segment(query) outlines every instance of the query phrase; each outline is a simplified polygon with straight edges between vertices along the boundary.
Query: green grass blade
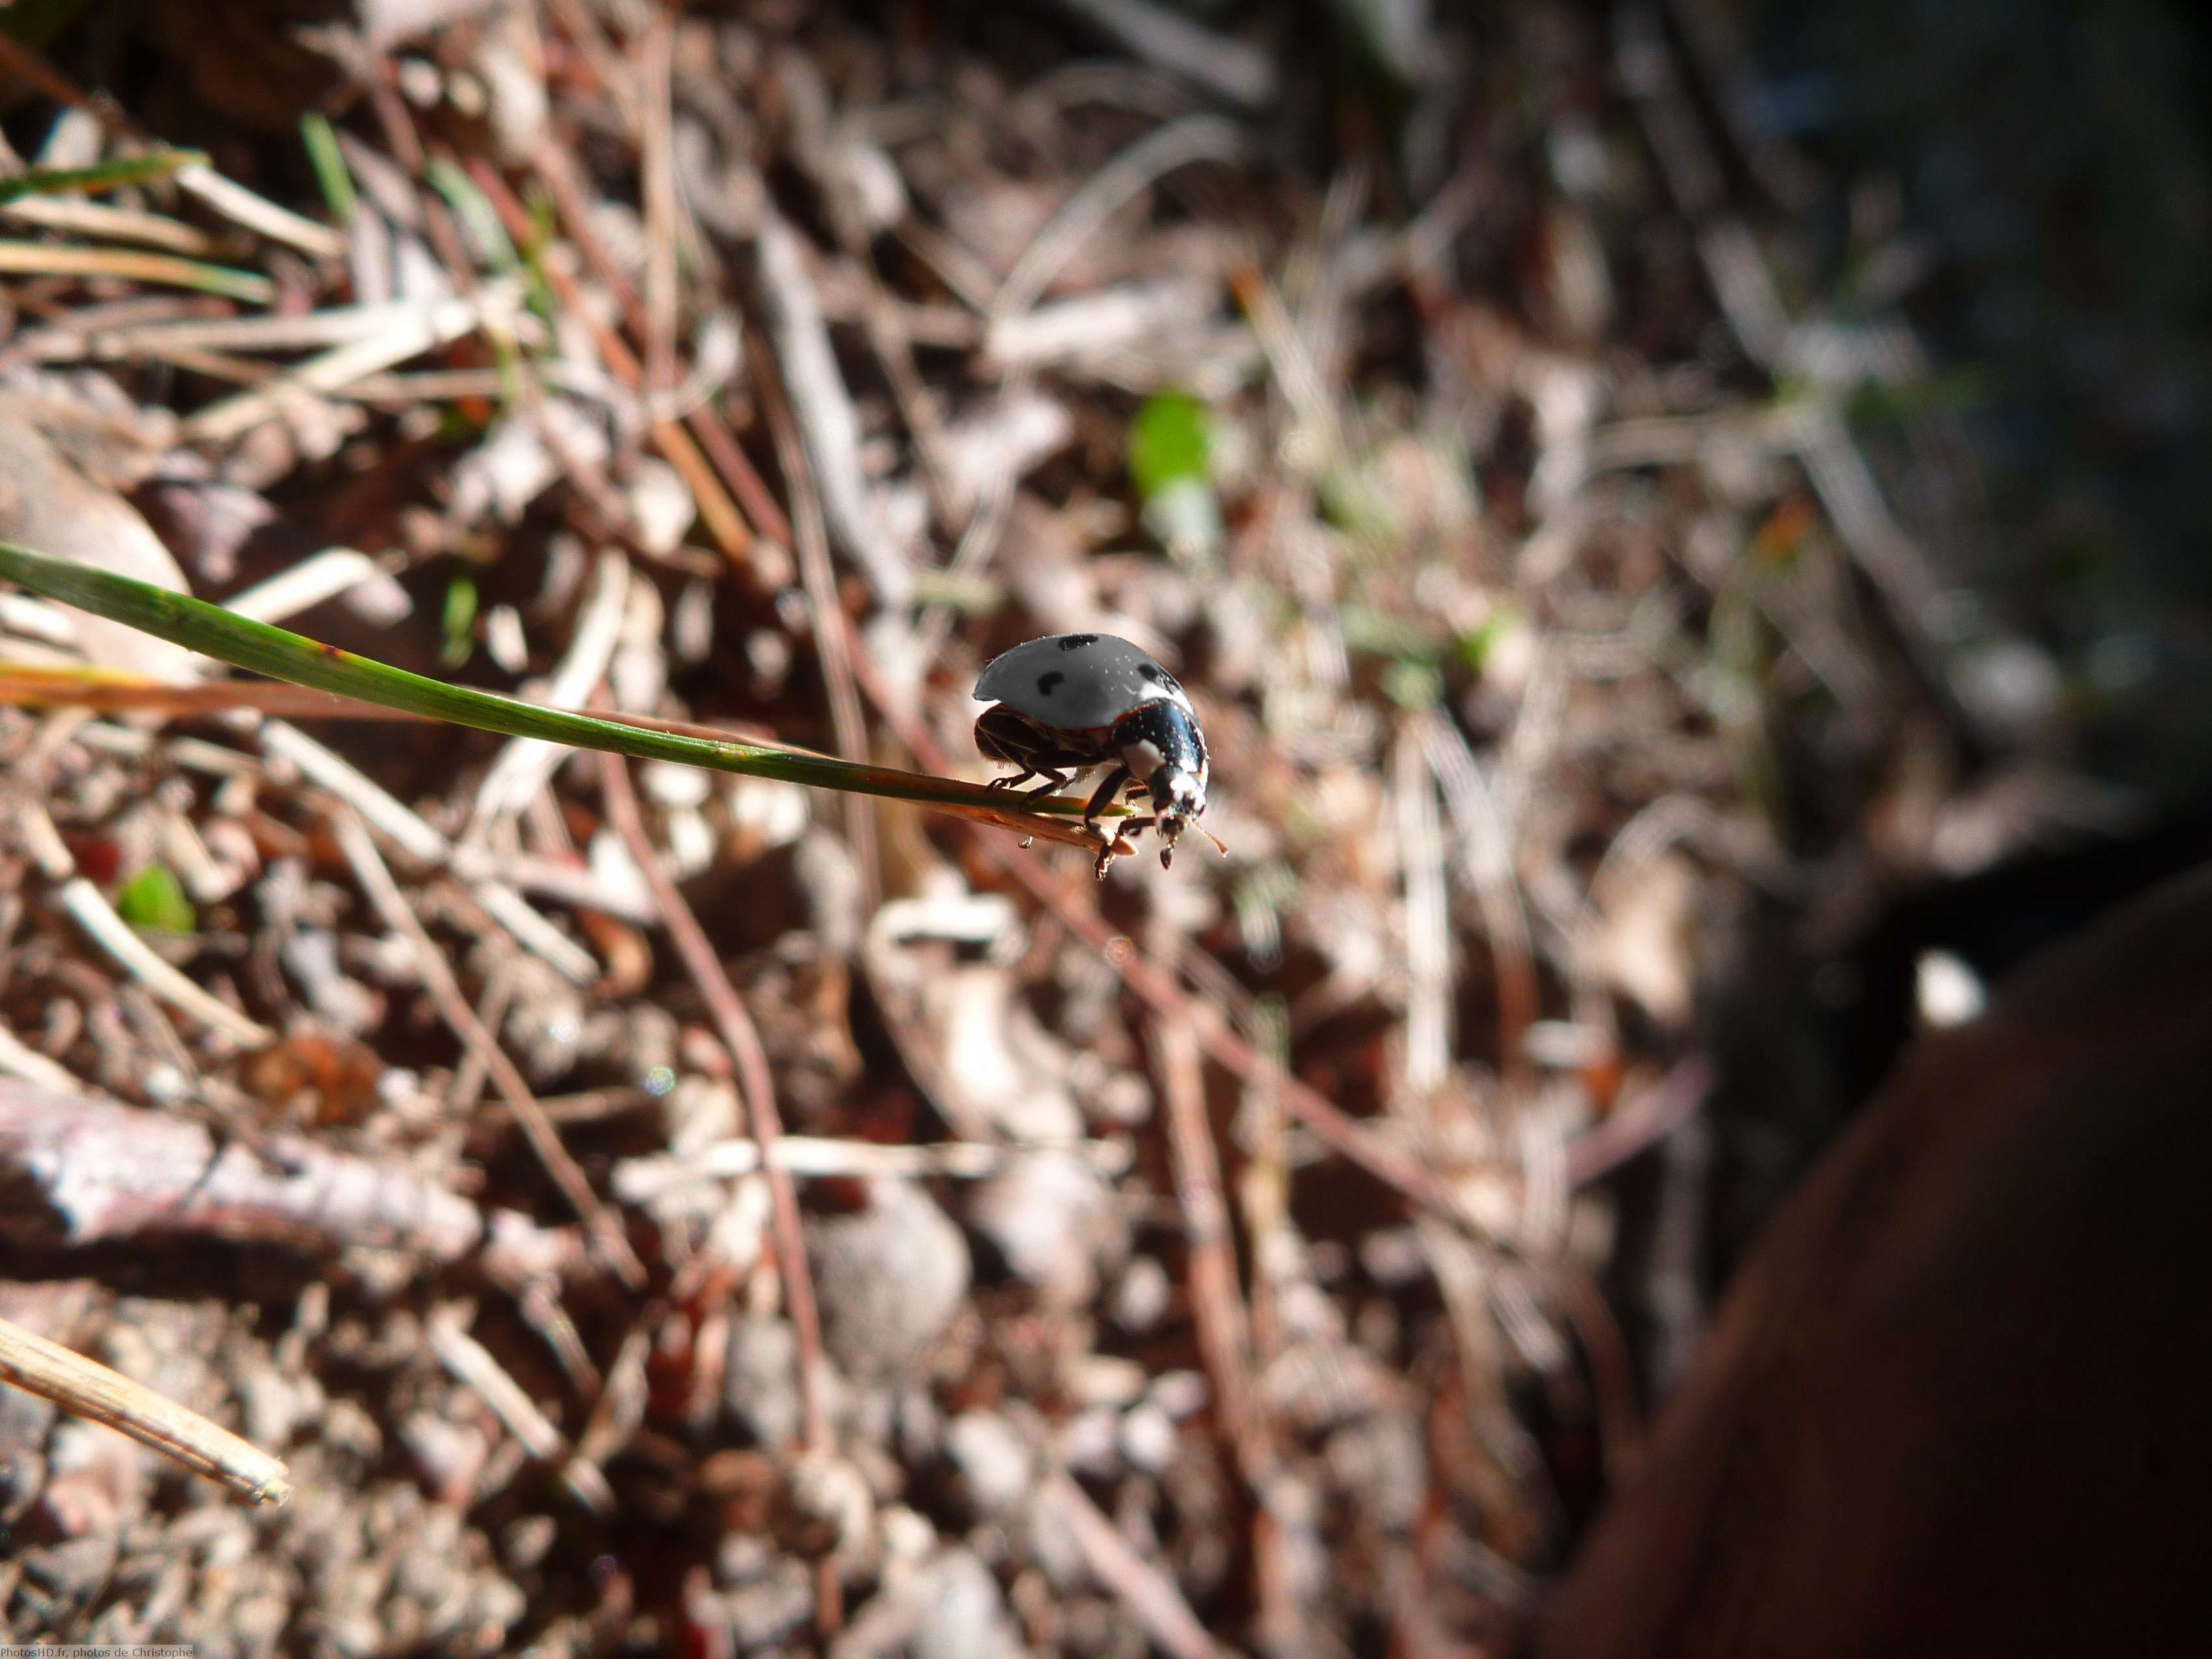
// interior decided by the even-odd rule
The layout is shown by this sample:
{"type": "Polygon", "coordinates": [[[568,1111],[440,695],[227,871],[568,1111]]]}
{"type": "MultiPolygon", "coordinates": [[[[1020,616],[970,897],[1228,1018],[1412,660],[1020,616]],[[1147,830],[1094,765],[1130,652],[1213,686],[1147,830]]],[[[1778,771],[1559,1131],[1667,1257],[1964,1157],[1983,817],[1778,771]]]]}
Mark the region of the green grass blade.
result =
{"type": "Polygon", "coordinates": [[[804,750],[684,734],[536,705],[491,693],[452,685],[236,615],[214,605],[117,574],[0,542],[0,577],[24,589],[139,629],[240,668],[356,700],[495,733],[901,800],[1059,841],[1095,848],[1098,838],[1067,820],[1082,813],[1084,803],[1069,796],[1016,804],[1004,794],[957,780],[847,762],[804,750]]]}
{"type": "Polygon", "coordinates": [[[318,112],[310,112],[301,118],[300,126],[303,146],[332,219],[342,228],[349,226],[359,205],[349,172],[343,156],[335,132],[327,117],[318,112]]]}
{"type": "Polygon", "coordinates": [[[27,196],[72,191],[101,191],[165,177],[190,166],[207,164],[209,158],[204,153],[187,150],[159,150],[100,163],[87,168],[33,168],[0,179],[0,204],[27,196]]]}

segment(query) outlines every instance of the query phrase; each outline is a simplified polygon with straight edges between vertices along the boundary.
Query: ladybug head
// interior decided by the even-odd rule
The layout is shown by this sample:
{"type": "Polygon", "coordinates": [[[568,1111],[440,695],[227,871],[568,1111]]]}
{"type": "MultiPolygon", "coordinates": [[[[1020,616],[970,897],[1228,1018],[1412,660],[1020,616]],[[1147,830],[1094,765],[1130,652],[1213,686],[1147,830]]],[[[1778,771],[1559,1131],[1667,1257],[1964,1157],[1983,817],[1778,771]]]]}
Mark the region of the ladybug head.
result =
{"type": "Polygon", "coordinates": [[[1158,769],[1146,785],[1155,809],[1155,824],[1163,842],[1162,865],[1171,865],[1174,847],[1188,823],[1203,814],[1206,804],[1203,784],[1188,772],[1170,763],[1158,769]]]}

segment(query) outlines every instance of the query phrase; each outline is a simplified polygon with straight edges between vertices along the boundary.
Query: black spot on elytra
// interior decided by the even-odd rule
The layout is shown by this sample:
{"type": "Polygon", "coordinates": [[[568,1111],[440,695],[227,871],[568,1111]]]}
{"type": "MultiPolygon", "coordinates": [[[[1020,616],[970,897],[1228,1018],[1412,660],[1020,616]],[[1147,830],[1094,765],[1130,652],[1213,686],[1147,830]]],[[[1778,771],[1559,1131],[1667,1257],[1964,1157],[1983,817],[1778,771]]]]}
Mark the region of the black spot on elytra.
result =
{"type": "Polygon", "coordinates": [[[1040,696],[1050,696],[1060,684],[1065,680],[1066,675],[1058,670],[1041,674],[1036,684],[1040,696]]]}
{"type": "Polygon", "coordinates": [[[1097,643],[1101,635],[1091,633],[1080,633],[1061,636],[1057,642],[1059,649],[1064,652],[1079,650],[1097,643]]]}
{"type": "Polygon", "coordinates": [[[1151,684],[1162,686],[1170,686],[1175,684],[1165,672],[1156,664],[1148,662],[1139,665],[1138,672],[1139,678],[1151,684]]]}

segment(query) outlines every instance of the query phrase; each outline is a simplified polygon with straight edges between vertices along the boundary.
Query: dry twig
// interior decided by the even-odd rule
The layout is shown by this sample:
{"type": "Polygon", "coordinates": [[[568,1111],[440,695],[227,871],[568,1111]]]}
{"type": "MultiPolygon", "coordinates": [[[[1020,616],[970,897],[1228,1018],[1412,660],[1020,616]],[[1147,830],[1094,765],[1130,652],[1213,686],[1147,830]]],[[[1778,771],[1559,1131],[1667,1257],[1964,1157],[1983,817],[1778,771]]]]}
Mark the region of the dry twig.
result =
{"type": "Polygon", "coordinates": [[[343,807],[331,815],[331,830],[362,886],[387,927],[410,942],[422,982],[445,1021],[465,1046],[478,1054],[534,1152],[591,1233],[595,1245],[624,1282],[635,1290],[646,1284],[645,1271],[613,1213],[601,1201],[544,1115],[526,1079],[470,1006],[447,961],[393,880],[358,816],[343,807]]]}
{"type": "Polygon", "coordinates": [[[207,1475],[254,1504],[283,1504],[292,1494],[289,1473],[283,1462],[205,1419],[122,1375],[5,1320],[0,1320],[0,1379],[47,1398],[74,1415],[107,1425],[200,1474],[207,1475]]]}
{"type": "Polygon", "coordinates": [[[1235,1244],[1205,1092],[1199,1043],[1186,1024],[1158,1018],[1151,1024],[1152,1047],[1164,1101],[1176,1200],[1189,1249],[1190,1297],[1200,1352],[1213,1389],[1221,1435],[1236,1454],[1249,1481],[1262,1476],[1267,1458],[1249,1384],[1250,1328],[1238,1282],[1235,1244]]]}
{"type": "Polygon", "coordinates": [[[1094,1577],[1121,1601],[1147,1634],[1174,1659],[1229,1659],[1228,1650],[1214,1641],[1170,1578],[1141,1557],[1076,1484],[1064,1474],[1054,1474],[1043,1484],[1040,1494],[1073,1538],[1094,1577]]]}
{"type": "Polygon", "coordinates": [[[1097,26],[1144,60],[1212,94],[1251,109],[1262,108],[1274,100],[1278,89],[1274,66],[1264,52],[1242,41],[1204,29],[1170,9],[1146,0],[1060,0],[1064,9],[1097,26]]]}
{"type": "MultiPolygon", "coordinates": [[[[828,690],[838,751],[844,759],[863,764],[868,757],[865,718],[852,667],[851,637],[830,564],[820,495],[806,466],[806,452],[777,378],[764,353],[756,352],[763,407],[792,503],[792,518],[802,576],[814,621],[813,635],[828,690]]],[[[866,915],[872,915],[879,902],[880,860],[878,853],[874,802],[854,794],[843,802],[847,832],[862,878],[866,915]]]]}
{"type": "Polygon", "coordinates": [[[15,1209],[0,1228],[26,1243],[53,1237],[74,1245],[167,1231],[248,1241],[276,1241],[333,1251],[358,1245],[406,1249],[439,1261],[455,1260],[479,1243],[484,1226],[473,1204],[398,1169],[338,1155],[302,1141],[272,1139],[258,1152],[237,1142],[221,1143],[201,1124],[87,1096],[0,1081],[0,1158],[38,1201],[15,1209]]]}
{"type": "Polygon", "coordinates": [[[891,609],[904,606],[912,598],[915,575],[905,553],[890,539],[860,465],[859,423],[849,392],[838,368],[817,293],[796,232],[771,213],[765,217],[757,236],[758,274],[766,324],[830,535],[867,578],[879,601],[891,609]]]}

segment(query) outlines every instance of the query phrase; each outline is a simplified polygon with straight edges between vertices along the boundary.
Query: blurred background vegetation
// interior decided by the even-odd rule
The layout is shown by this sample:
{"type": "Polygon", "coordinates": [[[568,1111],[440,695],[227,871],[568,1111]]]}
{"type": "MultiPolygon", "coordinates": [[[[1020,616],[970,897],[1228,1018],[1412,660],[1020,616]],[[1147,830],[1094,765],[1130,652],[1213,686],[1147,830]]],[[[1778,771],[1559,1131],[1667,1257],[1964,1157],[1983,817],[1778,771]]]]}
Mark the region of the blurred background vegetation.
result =
{"type": "Polygon", "coordinates": [[[1774,129],[1844,187],[1809,192],[1796,213],[1821,263],[1810,277],[1841,298],[1899,299],[1941,367],[1936,382],[1971,436],[1986,491],[1984,518],[1965,553],[1977,585],[2054,653],[2087,737],[2084,764],[2170,803],[2202,797],[2212,758],[2212,19],[2202,8],[2154,0],[1849,0],[1798,5],[1747,1],[1736,18],[1763,76],[1759,95],[1774,129]],[[1901,233],[1911,261],[1872,261],[1870,250],[1901,233]]]}

